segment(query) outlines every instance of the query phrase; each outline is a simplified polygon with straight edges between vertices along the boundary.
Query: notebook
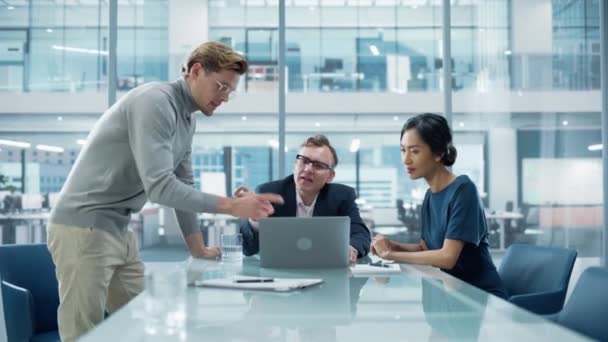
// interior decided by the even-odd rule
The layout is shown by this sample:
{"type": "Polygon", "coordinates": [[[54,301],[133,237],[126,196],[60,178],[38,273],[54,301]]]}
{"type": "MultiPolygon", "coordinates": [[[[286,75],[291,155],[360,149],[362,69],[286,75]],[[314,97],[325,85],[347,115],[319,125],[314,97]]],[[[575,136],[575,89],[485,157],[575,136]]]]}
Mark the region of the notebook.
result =
{"type": "Polygon", "coordinates": [[[259,290],[283,292],[306,288],[323,283],[323,279],[304,279],[282,278],[264,278],[256,277],[237,276],[229,278],[219,279],[199,280],[194,282],[194,286],[200,287],[223,288],[230,289],[253,290],[259,290]],[[254,281],[272,279],[272,281],[252,282],[237,282],[240,280],[254,281]]]}
{"type": "Polygon", "coordinates": [[[367,264],[357,264],[350,268],[353,276],[361,276],[380,275],[391,274],[402,272],[399,264],[390,263],[392,264],[383,264],[386,266],[375,266],[367,264]]]}

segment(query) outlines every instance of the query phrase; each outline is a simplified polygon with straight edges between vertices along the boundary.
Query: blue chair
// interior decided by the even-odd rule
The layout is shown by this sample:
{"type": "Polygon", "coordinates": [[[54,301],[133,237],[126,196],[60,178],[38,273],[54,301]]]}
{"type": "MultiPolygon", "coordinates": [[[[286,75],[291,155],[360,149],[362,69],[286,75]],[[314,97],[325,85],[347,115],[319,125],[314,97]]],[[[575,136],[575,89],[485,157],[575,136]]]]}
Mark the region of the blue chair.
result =
{"type": "Polygon", "coordinates": [[[578,281],[562,311],[554,315],[553,319],[558,323],[564,326],[594,339],[601,341],[608,341],[608,326],[606,323],[606,317],[608,317],[608,281],[608,268],[602,267],[588,267],[581,275],[578,281]]]}
{"type": "Polygon", "coordinates": [[[34,341],[41,342],[60,341],[57,322],[57,311],[59,304],[58,284],[56,279],[54,263],[45,243],[33,245],[8,245],[0,246],[0,267],[1,293],[3,297],[4,311],[8,341],[34,341]]]}
{"type": "Polygon", "coordinates": [[[577,251],[561,248],[519,244],[513,244],[508,248],[499,268],[499,273],[509,296],[508,300],[512,303],[537,314],[551,314],[560,311],[564,304],[570,277],[577,255],[577,251]]]}

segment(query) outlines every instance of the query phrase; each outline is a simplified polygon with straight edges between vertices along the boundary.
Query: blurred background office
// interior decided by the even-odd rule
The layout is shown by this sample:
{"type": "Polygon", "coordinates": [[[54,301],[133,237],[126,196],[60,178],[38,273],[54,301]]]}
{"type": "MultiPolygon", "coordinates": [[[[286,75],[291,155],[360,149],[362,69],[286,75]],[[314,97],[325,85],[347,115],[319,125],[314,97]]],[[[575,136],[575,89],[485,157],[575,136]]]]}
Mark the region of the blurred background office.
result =
{"type": "MultiPolygon", "coordinates": [[[[194,172],[197,189],[228,195],[240,184],[254,186],[290,173],[300,142],[318,131],[329,136],[340,157],[336,181],[356,187],[362,215],[373,230],[406,241],[419,240],[419,210],[426,188],[425,182],[409,180],[400,161],[399,131],[408,117],[423,112],[448,113],[458,151],[454,172],[468,175],[477,185],[487,212],[491,244],[497,257],[513,242],[578,249],[577,270],[600,263],[605,239],[603,224],[602,113],[600,67],[599,1],[595,0],[451,0],[450,49],[444,52],[444,2],[433,0],[285,0],[286,24],[279,25],[279,0],[1,0],[0,5],[0,215],[1,244],[44,242],[45,221],[91,127],[112,101],[144,82],[176,80],[184,57],[203,40],[219,41],[247,55],[252,65],[239,84],[238,95],[210,118],[199,116],[193,149],[194,172]],[[284,64],[285,88],[279,88],[280,65],[284,64]],[[445,66],[451,68],[452,82],[445,87],[445,66]],[[283,100],[286,128],[278,127],[283,100]],[[284,152],[284,169],[278,168],[284,152]],[[284,49],[279,38],[285,33],[284,49]]],[[[182,258],[187,255],[171,212],[150,203],[141,213],[134,214],[131,227],[137,232],[144,260],[182,258]]],[[[201,225],[213,245],[218,228],[236,224],[230,218],[201,214],[201,225]]]]}

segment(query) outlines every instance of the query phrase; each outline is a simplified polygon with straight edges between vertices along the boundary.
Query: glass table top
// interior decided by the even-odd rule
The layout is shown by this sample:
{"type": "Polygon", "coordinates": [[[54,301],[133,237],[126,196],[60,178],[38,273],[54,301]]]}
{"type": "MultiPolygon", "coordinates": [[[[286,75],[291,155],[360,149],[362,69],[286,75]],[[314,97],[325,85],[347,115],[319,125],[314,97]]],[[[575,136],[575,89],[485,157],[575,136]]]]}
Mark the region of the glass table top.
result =
{"type": "Polygon", "coordinates": [[[216,261],[190,259],[182,263],[159,263],[147,269],[145,291],[82,338],[82,341],[346,341],[527,341],[534,339],[557,341],[586,341],[585,337],[528,312],[431,267],[408,265],[401,265],[401,272],[369,276],[353,276],[349,269],[303,269],[281,270],[261,268],[257,257],[247,257],[241,267],[216,261]],[[185,286],[195,280],[231,277],[235,275],[244,275],[283,278],[322,278],[325,282],[314,287],[291,292],[271,292],[208,288],[185,286]]]}

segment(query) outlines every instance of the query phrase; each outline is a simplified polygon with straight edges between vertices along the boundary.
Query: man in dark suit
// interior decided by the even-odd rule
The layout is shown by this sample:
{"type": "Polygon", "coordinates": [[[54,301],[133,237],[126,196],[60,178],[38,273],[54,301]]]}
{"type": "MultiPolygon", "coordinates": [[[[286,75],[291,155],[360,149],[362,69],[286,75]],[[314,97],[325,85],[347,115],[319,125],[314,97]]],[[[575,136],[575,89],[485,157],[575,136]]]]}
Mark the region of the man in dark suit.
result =
{"type": "MultiPolygon", "coordinates": [[[[293,174],[281,180],[261,184],[256,189],[256,193],[273,193],[280,194],[285,201],[283,205],[274,205],[274,217],[346,216],[350,216],[351,224],[349,256],[351,262],[368,254],[371,240],[370,232],[360,217],[359,210],[355,201],[356,197],[354,189],[345,185],[331,183],[335,176],[335,170],[338,160],[335,150],[324,135],[319,135],[309,138],[303,143],[295,161],[293,174]]],[[[251,219],[242,221],[240,228],[243,239],[243,253],[250,256],[259,252],[259,235],[256,221],[251,219]]],[[[236,197],[246,196],[253,193],[247,187],[241,186],[235,192],[236,197]]]]}

